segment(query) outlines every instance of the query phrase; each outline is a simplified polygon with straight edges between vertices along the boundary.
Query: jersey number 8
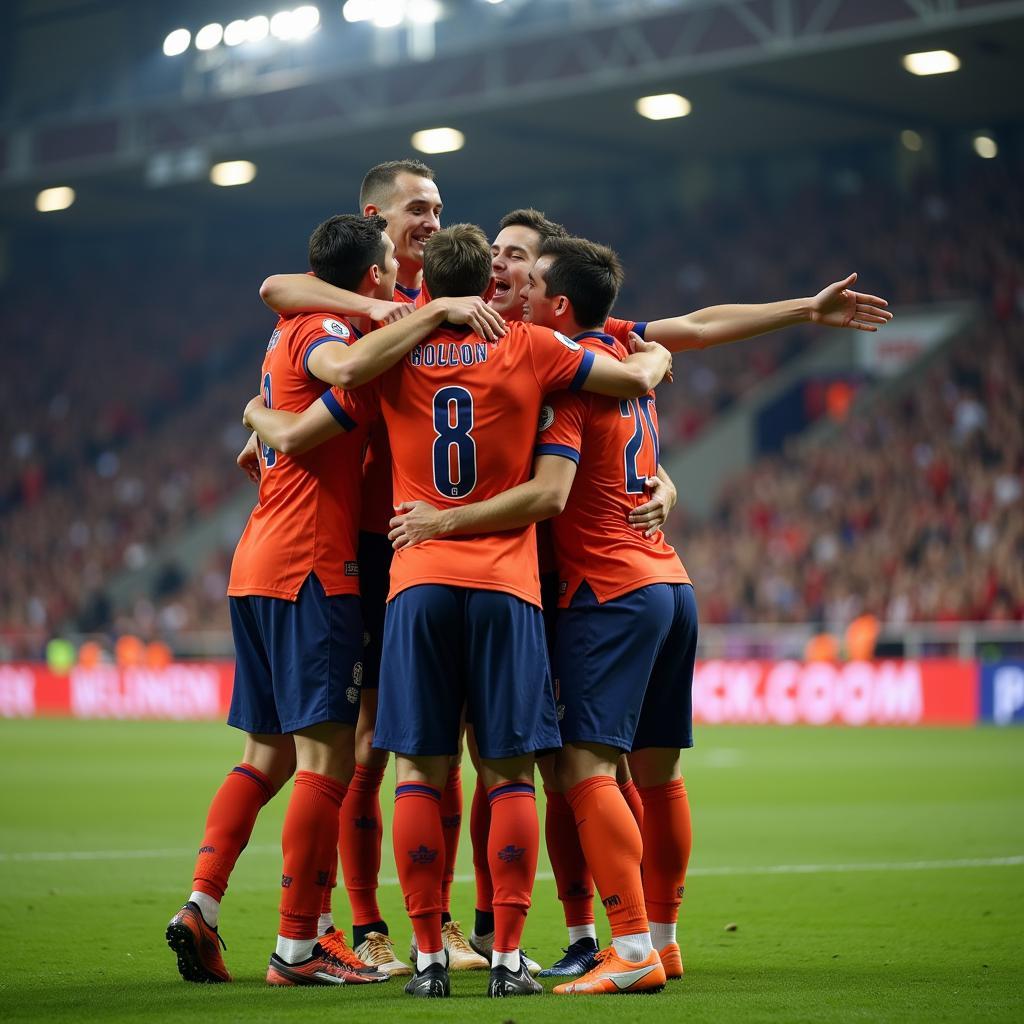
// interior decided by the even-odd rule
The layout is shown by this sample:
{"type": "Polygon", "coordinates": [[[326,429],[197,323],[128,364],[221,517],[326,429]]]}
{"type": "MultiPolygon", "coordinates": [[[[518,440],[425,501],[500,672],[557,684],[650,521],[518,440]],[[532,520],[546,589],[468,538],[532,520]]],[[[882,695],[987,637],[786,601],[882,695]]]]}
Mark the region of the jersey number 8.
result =
{"type": "Polygon", "coordinates": [[[474,489],[477,480],[476,443],[471,433],[474,423],[474,407],[472,394],[463,387],[448,386],[437,390],[433,400],[433,416],[435,435],[433,447],[433,474],[436,491],[447,498],[464,498],[474,489]]]}

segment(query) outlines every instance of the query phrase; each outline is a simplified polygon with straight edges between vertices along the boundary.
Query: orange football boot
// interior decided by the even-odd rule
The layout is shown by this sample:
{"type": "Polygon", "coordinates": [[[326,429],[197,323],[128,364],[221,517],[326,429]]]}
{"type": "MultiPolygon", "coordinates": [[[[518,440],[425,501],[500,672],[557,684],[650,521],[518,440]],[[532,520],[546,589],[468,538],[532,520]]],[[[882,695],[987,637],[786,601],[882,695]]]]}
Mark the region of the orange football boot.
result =
{"type": "Polygon", "coordinates": [[[680,948],[677,943],[673,942],[667,944],[658,951],[664,968],[667,979],[677,979],[683,977],[684,971],[680,948]]]}
{"type": "Polygon", "coordinates": [[[168,925],[165,933],[168,946],[176,953],[178,970],[184,980],[197,983],[226,983],[232,980],[221,956],[220,946],[227,947],[217,930],[206,923],[198,906],[188,901],[172,919],[168,925]]]}
{"type": "Polygon", "coordinates": [[[580,978],[555,986],[553,992],[559,995],[574,994],[587,995],[638,993],[651,993],[663,990],[666,980],[666,974],[657,951],[653,950],[645,960],[639,962],[627,960],[619,956],[612,946],[596,954],[597,965],[580,978]]]}
{"type": "Polygon", "coordinates": [[[369,976],[362,970],[353,968],[331,953],[318,941],[313,947],[310,957],[298,963],[290,964],[274,953],[270,958],[266,979],[268,984],[276,986],[329,985],[364,984],[376,980],[376,969],[370,969],[373,976],[369,976]]]}
{"type": "Polygon", "coordinates": [[[374,966],[361,960],[348,944],[343,930],[337,929],[332,929],[322,936],[318,940],[323,949],[336,958],[357,974],[365,978],[365,983],[377,983],[389,980],[389,975],[374,966]]]}

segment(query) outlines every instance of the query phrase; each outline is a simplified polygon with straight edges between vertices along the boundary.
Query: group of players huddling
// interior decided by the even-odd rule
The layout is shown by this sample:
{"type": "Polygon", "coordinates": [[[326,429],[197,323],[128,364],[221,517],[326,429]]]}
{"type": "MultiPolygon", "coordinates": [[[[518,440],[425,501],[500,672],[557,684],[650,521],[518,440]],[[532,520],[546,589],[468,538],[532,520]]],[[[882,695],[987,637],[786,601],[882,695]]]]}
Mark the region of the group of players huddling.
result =
{"type": "Polygon", "coordinates": [[[441,199],[430,168],[405,159],[373,167],[362,182],[359,215],[336,215],[317,227],[309,241],[310,274],[269,277],[260,294],[280,316],[262,363],[261,393],[244,410],[253,435],[238,462],[259,485],[259,498],[235,553],[228,590],[237,666],[229,722],[246,733],[245,750],[211,802],[188,901],[166,928],[183,979],[196,982],[230,982],[219,948],[220,903],[261,808],[294,775],[284,826],[279,936],[266,975],[272,985],[370,984],[409,974],[405,992],[423,998],[449,995],[449,970],[490,969],[489,996],[540,994],[535,974],[562,977],[555,994],[650,993],[684,972],[675,932],[691,845],[690,813],[678,757],[692,743],[690,689],[698,629],[693,587],[660,529],[675,501],[675,489],[660,465],[654,388],[671,373],[671,353],[748,338],[803,321],[872,331],[890,319],[884,299],[851,291],[855,274],[808,299],[718,307],[647,323],[609,317],[624,276],[616,254],[527,209],[506,214],[492,245],[473,224],[440,229],[441,199]],[[534,765],[539,765],[547,797],[545,837],[569,934],[564,957],[544,971],[519,949],[539,857],[534,765]],[[377,901],[382,836],[379,792],[389,752],[397,757],[393,841],[397,871],[413,931],[411,965],[399,959],[377,901]],[[462,736],[478,771],[470,822],[477,890],[474,926],[468,938],[450,914],[450,894],[462,816],[462,736]],[[339,854],[354,917],[351,946],[331,918],[339,854]],[[595,885],[607,915],[612,945],[599,952],[592,905],[595,885]]]}

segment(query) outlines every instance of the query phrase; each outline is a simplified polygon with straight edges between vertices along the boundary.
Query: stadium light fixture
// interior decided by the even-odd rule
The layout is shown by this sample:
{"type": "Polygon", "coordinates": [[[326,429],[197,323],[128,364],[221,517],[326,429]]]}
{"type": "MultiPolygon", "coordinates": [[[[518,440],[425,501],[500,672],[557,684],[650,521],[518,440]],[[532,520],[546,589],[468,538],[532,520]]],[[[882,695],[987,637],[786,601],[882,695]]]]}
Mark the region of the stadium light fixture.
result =
{"type": "Polygon", "coordinates": [[[263,40],[268,36],[270,28],[270,24],[269,20],[266,16],[260,15],[248,19],[246,22],[246,32],[245,41],[251,43],[259,42],[263,40]]]}
{"type": "Polygon", "coordinates": [[[73,188],[66,186],[60,186],[42,190],[37,195],[35,202],[36,210],[40,212],[55,212],[69,208],[75,201],[75,192],[73,188]]]}
{"type": "Polygon", "coordinates": [[[460,150],[465,145],[465,135],[460,131],[447,127],[416,131],[411,137],[411,144],[417,150],[426,154],[438,154],[460,150]]]}
{"type": "Polygon", "coordinates": [[[374,4],[373,0],[348,0],[343,6],[342,13],[345,20],[351,23],[355,23],[370,20],[374,14],[374,4]]]}
{"type": "Polygon", "coordinates": [[[318,29],[320,22],[320,10],[314,5],[304,5],[292,10],[292,39],[298,41],[306,39],[318,29]]]}
{"type": "Polygon", "coordinates": [[[405,0],[378,0],[373,6],[372,22],[377,28],[392,28],[401,24],[405,17],[405,0]]]}
{"type": "Polygon", "coordinates": [[[213,184],[223,187],[231,187],[250,183],[256,176],[256,165],[246,160],[237,160],[218,163],[213,166],[210,171],[210,179],[213,184]]]}
{"type": "Polygon", "coordinates": [[[247,23],[245,19],[236,19],[228,24],[224,30],[223,41],[226,46],[231,47],[237,46],[243,43],[247,40],[247,23]]]}
{"type": "Polygon", "coordinates": [[[217,23],[211,23],[204,26],[196,33],[195,40],[195,45],[198,50],[204,51],[212,49],[219,45],[223,38],[223,28],[221,24],[217,23]]]}
{"type": "Polygon", "coordinates": [[[293,36],[294,13],[290,10],[285,10],[278,12],[271,17],[269,27],[271,35],[280,40],[290,40],[293,36]]]}
{"type": "Polygon", "coordinates": [[[642,97],[636,101],[635,108],[640,115],[651,120],[661,120],[685,117],[691,113],[692,106],[689,100],[677,93],[667,93],[642,97]]]}
{"type": "Polygon", "coordinates": [[[438,0],[409,0],[406,4],[406,16],[411,23],[422,25],[431,25],[440,20],[442,13],[442,8],[438,0]]]}
{"type": "Polygon", "coordinates": [[[169,33],[166,37],[163,44],[163,52],[165,56],[172,57],[177,56],[185,52],[188,48],[192,38],[189,29],[179,28],[169,33]]]}
{"type": "Polygon", "coordinates": [[[923,147],[923,141],[922,137],[918,132],[911,129],[906,129],[901,132],[900,137],[901,142],[904,148],[912,152],[919,152],[923,147]]]}
{"type": "Polygon", "coordinates": [[[937,50],[905,54],[902,60],[903,67],[910,73],[918,76],[927,76],[954,72],[960,69],[960,61],[957,55],[947,50],[937,50]]]}
{"type": "Polygon", "coordinates": [[[999,151],[997,141],[989,135],[982,133],[975,135],[972,141],[973,149],[978,156],[984,159],[994,159],[998,154],[999,151]]]}

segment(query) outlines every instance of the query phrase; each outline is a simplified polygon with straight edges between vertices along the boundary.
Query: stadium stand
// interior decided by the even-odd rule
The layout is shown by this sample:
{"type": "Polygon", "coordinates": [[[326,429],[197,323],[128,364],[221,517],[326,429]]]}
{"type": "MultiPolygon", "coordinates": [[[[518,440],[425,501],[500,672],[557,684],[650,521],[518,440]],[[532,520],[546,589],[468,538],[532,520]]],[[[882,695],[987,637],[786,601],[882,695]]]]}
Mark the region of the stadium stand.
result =
{"type": "MultiPolygon", "coordinates": [[[[799,190],[779,204],[746,192],[633,220],[595,217],[592,207],[547,210],[574,230],[610,243],[622,252],[629,277],[618,312],[647,320],[726,301],[757,301],[810,292],[856,268],[864,288],[888,296],[896,306],[968,296],[985,296],[986,326],[916,396],[847,426],[859,457],[832,458],[826,448],[768,459],[726,488],[709,525],[678,519],[672,533],[700,590],[705,621],[846,621],[865,606],[885,618],[1020,617],[1024,611],[1024,580],[1009,554],[1020,541],[1021,427],[985,411],[1000,386],[1021,408],[1022,366],[1011,321],[1024,306],[1021,196],[1009,184],[1014,167],[985,167],[947,186],[926,178],[903,190],[864,177],[841,192],[818,187],[799,190]],[[972,582],[962,596],[944,584],[958,565],[972,582]],[[920,473],[891,483],[901,459],[912,455],[920,473]],[[872,573],[880,558],[893,567],[905,555],[911,568],[872,573]],[[793,224],[811,225],[798,245],[789,243],[793,224]],[[883,490],[890,499],[882,521],[877,502],[883,490]]],[[[63,308],[76,310],[72,325],[52,313],[47,293],[18,283],[16,301],[6,302],[33,348],[12,353],[14,378],[23,382],[7,406],[10,470],[0,490],[0,528],[7,540],[4,594],[0,595],[0,639],[9,655],[36,655],[53,631],[135,633],[173,643],[192,631],[227,628],[224,586],[232,545],[230,538],[191,576],[169,561],[149,592],[126,608],[115,608],[105,584],[115,575],[160,559],[162,543],[248,486],[232,461],[245,436],[235,417],[254,390],[257,359],[272,321],[254,300],[259,278],[249,263],[229,278],[177,273],[173,296],[156,270],[118,268],[129,298],[109,312],[87,311],[110,266],[59,269],[63,308]],[[101,362],[91,357],[98,338],[112,357],[101,362]]],[[[804,327],[743,345],[678,357],[675,385],[659,394],[663,447],[681,444],[821,333],[804,327]]]]}

